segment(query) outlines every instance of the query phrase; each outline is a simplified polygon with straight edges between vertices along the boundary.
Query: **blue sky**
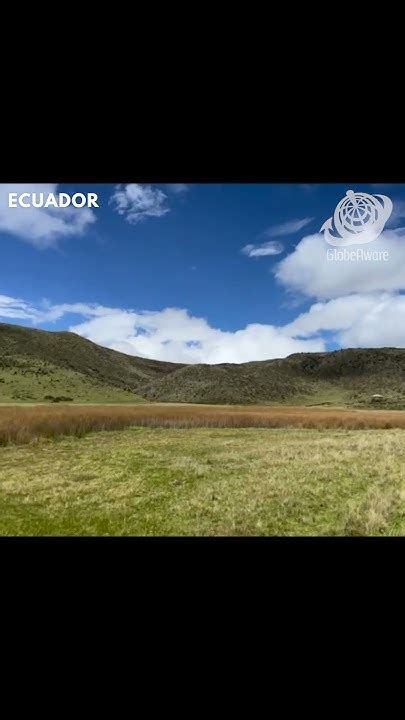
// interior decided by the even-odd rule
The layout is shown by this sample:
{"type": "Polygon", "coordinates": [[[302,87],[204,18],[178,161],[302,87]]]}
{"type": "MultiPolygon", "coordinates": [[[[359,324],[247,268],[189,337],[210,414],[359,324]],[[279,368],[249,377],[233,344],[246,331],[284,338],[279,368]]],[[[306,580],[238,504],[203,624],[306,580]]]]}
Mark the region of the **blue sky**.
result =
{"type": "Polygon", "coordinates": [[[75,209],[8,208],[5,199],[14,186],[0,186],[0,320],[47,329],[71,329],[103,345],[134,354],[186,362],[237,362],[283,356],[291,352],[320,350],[351,346],[405,345],[404,327],[405,249],[402,226],[405,213],[405,193],[402,185],[354,185],[356,191],[388,194],[394,202],[394,211],[385,231],[372,246],[390,250],[389,263],[331,263],[326,260],[327,246],[318,230],[332,214],[337,203],[353,185],[194,184],[144,185],[132,183],[125,185],[19,185],[17,192],[97,192],[100,207],[75,209]]]}

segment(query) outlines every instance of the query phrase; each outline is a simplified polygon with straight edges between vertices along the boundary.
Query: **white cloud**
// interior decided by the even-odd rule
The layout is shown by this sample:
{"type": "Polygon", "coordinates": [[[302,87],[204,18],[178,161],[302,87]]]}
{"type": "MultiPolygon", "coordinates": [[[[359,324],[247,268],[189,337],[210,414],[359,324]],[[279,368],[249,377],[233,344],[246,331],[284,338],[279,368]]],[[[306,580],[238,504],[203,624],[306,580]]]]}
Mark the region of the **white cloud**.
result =
{"type": "Polygon", "coordinates": [[[335,331],[346,330],[354,323],[356,323],[367,315],[378,301],[379,296],[367,295],[350,295],[346,297],[334,299],[327,302],[320,302],[312,305],[308,311],[301,314],[285,327],[285,332],[302,337],[309,337],[321,331],[335,331]]]}
{"type": "MultiPolygon", "coordinates": [[[[276,240],[271,240],[266,242],[255,244],[246,244],[241,250],[241,252],[249,257],[259,257],[272,256],[283,253],[284,247],[282,243],[276,240]]],[[[311,222],[314,218],[304,218],[286,222],[269,228],[262,233],[262,237],[281,237],[298,232],[306,225],[311,222]]]]}
{"type": "Polygon", "coordinates": [[[291,254],[284,258],[274,269],[275,278],[288,290],[321,300],[336,298],[354,293],[395,292],[405,289],[405,233],[400,230],[387,230],[376,240],[364,247],[371,251],[388,252],[388,260],[371,261],[361,260],[341,262],[327,259],[327,251],[331,249],[320,234],[307,236],[302,239],[291,254]]]}
{"type": "Polygon", "coordinates": [[[331,300],[327,302],[314,304],[307,312],[302,314],[284,328],[285,332],[303,338],[325,331],[334,332],[334,340],[342,347],[382,347],[386,346],[405,347],[405,295],[384,293],[380,294],[357,294],[331,300]]]}
{"type": "Polygon", "coordinates": [[[281,329],[271,325],[253,324],[235,332],[227,332],[211,327],[205,319],[192,316],[184,309],[167,308],[161,311],[136,313],[128,311],[96,318],[72,327],[72,331],[94,341],[125,353],[174,362],[214,364],[228,362],[236,363],[282,357],[295,352],[324,350],[324,343],[321,338],[302,340],[286,335],[281,329]]]}
{"type": "Polygon", "coordinates": [[[289,235],[298,232],[311,222],[314,218],[310,217],[288,221],[284,223],[273,226],[267,229],[263,234],[268,237],[279,237],[289,235]]]}
{"type": "Polygon", "coordinates": [[[359,314],[356,319],[338,334],[340,344],[344,347],[356,346],[365,347],[405,347],[405,295],[383,295],[371,300],[369,310],[364,314],[359,314]]]}
{"type": "Polygon", "coordinates": [[[110,199],[110,202],[118,213],[125,216],[126,220],[131,224],[135,224],[148,217],[160,217],[171,211],[165,204],[167,200],[167,195],[157,188],[154,188],[149,185],[143,185],[132,183],[125,186],[118,185],[110,199]]]}
{"type": "Polygon", "coordinates": [[[85,317],[96,317],[108,314],[112,314],[121,312],[119,309],[109,308],[96,304],[80,303],[69,303],[52,305],[49,301],[44,300],[38,305],[25,301],[20,298],[16,298],[4,295],[0,295],[0,318],[12,317],[18,319],[25,319],[29,320],[34,324],[50,323],[60,319],[67,313],[81,315],[85,317]]]}
{"type": "Polygon", "coordinates": [[[6,319],[18,319],[29,320],[35,323],[36,319],[36,312],[34,308],[27,303],[20,299],[2,295],[0,295],[0,318],[6,319]]]}
{"type": "Polygon", "coordinates": [[[0,184],[0,231],[9,233],[31,244],[40,249],[44,249],[56,246],[59,239],[65,237],[82,235],[96,219],[94,212],[88,207],[78,208],[70,206],[66,208],[36,208],[32,207],[26,208],[20,207],[8,208],[8,196],[10,192],[19,193],[23,192],[34,193],[42,192],[46,195],[50,193],[57,193],[57,184],[21,184],[0,184]]]}
{"type": "Polygon", "coordinates": [[[76,314],[84,320],[80,323],[70,326],[70,330],[99,344],[129,354],[169,361],[189,363],[214,363],[231,362],[237,363],[281,357],[297,352],[324,351],[325,345],[322,338],[300,339],[274,325],[252,324],[235,332],[227,332],[210,326],[206,319],[193,316],[185,309],[169,308],[154,312],[129,310],[82,303],[54,305],[44,302],[37,306],[15,298],[0,295],[0,317],[27,320],[35,326],[61,319],[65,314],[76,314]]]}
{"type": "Polygon", "coordinates": [[[160,311],[135,311],[130,309],[110,308],[94,304],[79,303],[54,305],[45,302],[35,305],[18,298],[0,296],[0,317],[6,320],[30,322],[34,326],[52,323],[67,314],[76,314],[81,321],[70,326],[70,330],[101,345],[129,354],[173,362],[213,364],[227,362],[237,363],[285,357],[293,353],[326,351],[325,332],[329,333],[340,347],[375,347],[388,346],[405,347],[405,296],[397,293],[367,293],[351,295],[313,304],[308,311],[301,314],[290,323],[283,326],[268,324],[251,324],[234,332],[227,332],[211,326],[206,319],[193,316],[185,309],[167,308],[160,311]]]}
{"type": "Polygon", "coordinates": [[[241,252],[249,257],[259,257],[276,255],[282,253],[284,249],[283,245],[277,241],[270,241],[265,243],[259,244],[248,244],[242,248],[241,252]]]}

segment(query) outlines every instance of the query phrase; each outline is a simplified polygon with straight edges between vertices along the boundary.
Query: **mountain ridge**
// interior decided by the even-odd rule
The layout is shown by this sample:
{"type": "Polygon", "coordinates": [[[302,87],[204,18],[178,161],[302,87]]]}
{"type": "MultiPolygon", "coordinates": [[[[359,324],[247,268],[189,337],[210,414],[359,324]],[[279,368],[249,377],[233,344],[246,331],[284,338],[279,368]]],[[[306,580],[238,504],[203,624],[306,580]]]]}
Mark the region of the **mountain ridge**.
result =
{"type": "Polygon", "coordinates": [[[239,363],[221,363],[216,365],[175,363],[134,356],[104,347],[69,331],[52,331],[26,327],[9,323],[0,323],[0,401],[43,400],[50,389],[75,401],[90,400],[92,394],[102,401],[103,393],[112,398],[115,392],[118,401],[127,402],[143,399],[148,401],[241,404],[268,402],[305,402],[317,404],[371,404],[375,394],[381,394],[383,402],[391,406],[405,407],[405,348],[351,348],[319,353],[295,353],[285,358],[239,363]]]}

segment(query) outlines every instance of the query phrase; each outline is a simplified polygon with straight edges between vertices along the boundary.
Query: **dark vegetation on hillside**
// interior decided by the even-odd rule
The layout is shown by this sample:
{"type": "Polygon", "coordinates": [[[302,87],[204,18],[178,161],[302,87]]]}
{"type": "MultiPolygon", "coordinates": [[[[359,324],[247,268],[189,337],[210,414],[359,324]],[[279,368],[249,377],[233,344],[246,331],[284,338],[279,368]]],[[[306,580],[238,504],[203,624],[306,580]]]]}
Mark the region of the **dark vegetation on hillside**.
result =
{"type": "Polygon", "coordinates": [[[266,402],[277,402],[315,404],[347,404],[363,406],[373,405],[373,395],[380,394],[379,406],[405,408],[405,350],[392,348],[374,349],[352,349],[326,353],[308,353],[296,354],[284,359],[236,364],[206,365],[189,365],[162,362],[128,355],[99,346],[70,332],[50,332],[7,324],[0,324],[0,401],[9,386],[13,384],[13,398],[17,400],[39,400],[29,389],[40,384],[43,401],[48,396],[77,400],[74,387],[84,387],[97,394],[97,401],[102,401],[103,390],[111,394],[116,388],[118,401],[135,397],[153,401],[244,404],[266,402]]]}

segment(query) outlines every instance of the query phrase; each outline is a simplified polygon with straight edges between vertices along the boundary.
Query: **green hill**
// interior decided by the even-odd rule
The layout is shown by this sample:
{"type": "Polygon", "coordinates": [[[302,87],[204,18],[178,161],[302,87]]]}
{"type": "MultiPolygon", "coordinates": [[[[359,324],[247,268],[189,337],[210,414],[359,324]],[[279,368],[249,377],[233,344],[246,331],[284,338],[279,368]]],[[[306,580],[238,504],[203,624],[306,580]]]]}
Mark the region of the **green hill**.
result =
{"type": "Polygon", "coordinates": [[[51,332],[0,323],[0,402],[46,402],[61,398],[82,402],[134,402],[143,400],[173,402],[226,403],[236,404],[257,403],[339,404],[356,406],[405,407],[405,350],[392,348],[372,349],[351,349],[325,353],[306,353],[296,354],[284,359],[237,364],[203,365],[189,365],[162,362],[131,356],[99,346],[77,335],[67,332],[51,332]],[[377,393],[381,398],[372,398],[377,393]]]}
{"type": "Polygon", "coordinates": [[[171,363],[161,363],[141,358],[136,358],[101,347],[73,333],[67,332],[51,332],[0,323],[0,402],[37,401],[46,401],[51,398],[68,397],[77,402],[134,402],[141,399],[137,394],[138,387],[142,387],[152,376],[171,371],[171,363]]]}

